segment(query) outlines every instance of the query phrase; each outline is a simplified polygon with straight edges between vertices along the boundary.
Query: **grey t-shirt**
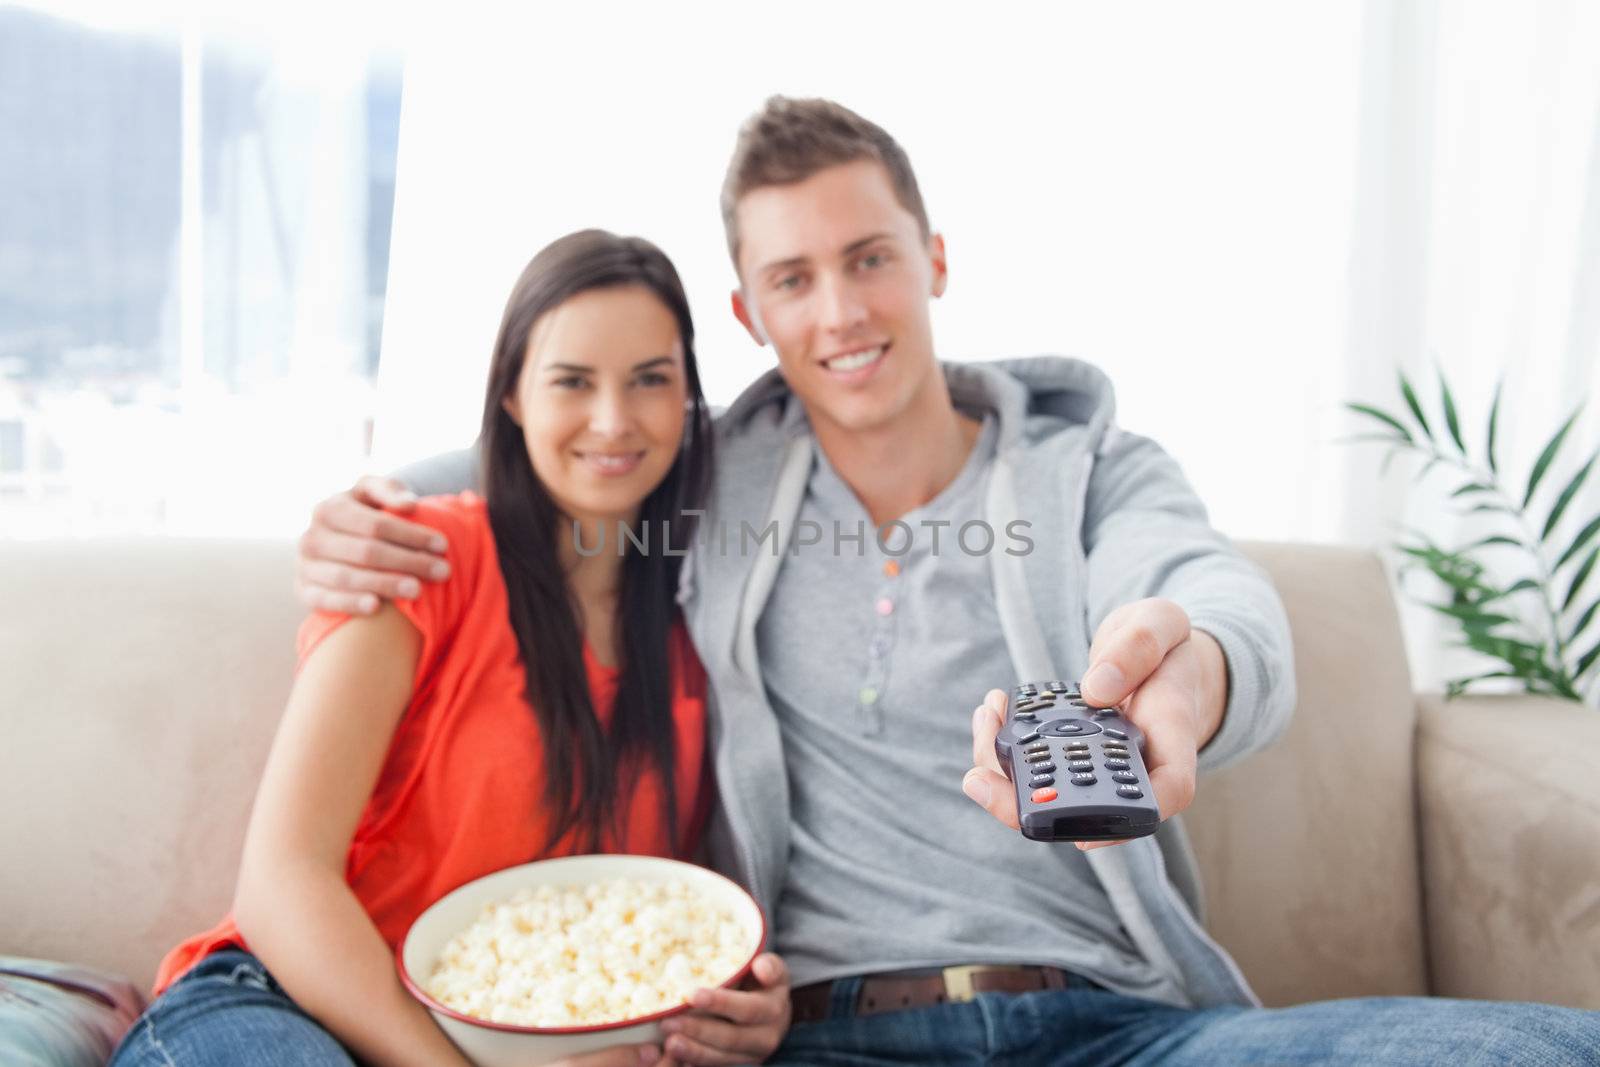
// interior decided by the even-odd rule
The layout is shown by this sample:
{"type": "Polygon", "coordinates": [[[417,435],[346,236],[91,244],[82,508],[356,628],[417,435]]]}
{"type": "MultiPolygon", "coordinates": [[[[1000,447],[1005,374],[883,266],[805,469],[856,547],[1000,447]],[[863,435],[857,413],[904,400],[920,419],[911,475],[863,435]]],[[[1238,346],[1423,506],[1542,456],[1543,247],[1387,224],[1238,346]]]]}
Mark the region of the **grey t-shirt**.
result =
{"type": "MultiPolygon", "coordinates": [[[[1009,688],[1017,679],[999,626],[988,555],[968,553],[958,539],[963,524],[983,519],[984,493],[995,452],[996,422],[991,414],[962,473],[933,501],[903,517],[881,547],[863,506],[818,449],[796,529],[814,521],[822,530],[820,542],[786,554],[756,634],[769,699],[780,723],[791,799],[792,847],[776,918],[775,949],[787,959],[796,986],[858,973],[969,963],[1053,964],[1128,991],[1156,985],[1160,977],[1137,952],[1078,848],[1033,842],[1001,826],[962,793],[961,780],[972,762],[971,712],[989,688],[1009,688]]],[[[983,531],[968,529],[967,548],[982,550],[983,531]]],[[[993,552],[1008,546],[1006,531],[996,530],[993,552]]]]}

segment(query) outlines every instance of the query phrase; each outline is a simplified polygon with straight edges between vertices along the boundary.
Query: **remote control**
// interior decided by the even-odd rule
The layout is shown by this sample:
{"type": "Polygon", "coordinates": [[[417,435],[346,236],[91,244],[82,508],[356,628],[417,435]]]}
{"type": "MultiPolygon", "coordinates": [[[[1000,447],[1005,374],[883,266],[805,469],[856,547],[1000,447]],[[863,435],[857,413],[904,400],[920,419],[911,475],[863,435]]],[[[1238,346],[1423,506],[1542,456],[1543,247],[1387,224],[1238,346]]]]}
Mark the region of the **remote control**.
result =
{"type": "Polygon", "coordinates": [[[1114,708],[1092,708],[1083,701],[1078,685],[1060,680],[1020,684],[1012,692],[1008,718],[994,741],[998,760],[1015,787],[1021,833],[1035,841],[1089,841],[1133,838],[1154,833],[1161,821],[1142,757],[1143,733],[1114,708]]]}

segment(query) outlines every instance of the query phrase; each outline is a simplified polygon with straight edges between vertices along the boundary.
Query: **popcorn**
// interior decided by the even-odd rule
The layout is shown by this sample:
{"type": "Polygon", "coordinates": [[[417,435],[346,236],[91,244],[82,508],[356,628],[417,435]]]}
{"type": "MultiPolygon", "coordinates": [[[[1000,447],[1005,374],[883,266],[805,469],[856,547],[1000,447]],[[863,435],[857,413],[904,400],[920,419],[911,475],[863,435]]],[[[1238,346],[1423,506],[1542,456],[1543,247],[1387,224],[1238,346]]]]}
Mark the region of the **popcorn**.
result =
{"type": "Polygon", "coordinates": [[[461,1013],[495,1022],[538,1027],[568,1027],[614,1022],[654,1014],[687,1002],[694,989],[722,984],[746,962],[754,948],[754,932],[741,926],[732,912],[697,896],[687,882],[614,878],[579,886],[528,888],[484,907],[475,923],[448,942],[423,988],[439,1002],[461,1013]]]}

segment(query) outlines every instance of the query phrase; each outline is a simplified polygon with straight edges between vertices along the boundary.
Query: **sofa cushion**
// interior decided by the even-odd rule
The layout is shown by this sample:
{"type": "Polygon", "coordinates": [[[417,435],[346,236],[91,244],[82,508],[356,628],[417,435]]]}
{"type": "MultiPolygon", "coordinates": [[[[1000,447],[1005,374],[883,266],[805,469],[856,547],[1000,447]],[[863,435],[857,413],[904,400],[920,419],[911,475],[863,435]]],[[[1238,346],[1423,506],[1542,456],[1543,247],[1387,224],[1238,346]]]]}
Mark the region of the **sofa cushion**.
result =
{"type": "Polygon", "coordinates": [[[1521,694],[1450,700],[1424,697],[1418,743],[1419,782],[1426,896],[1434,993],[1450,996],[1541,1001],[1600,1011],[1600,882],[1595,875],[1600,830],[1600,711],[1567,701],[1521,694]]]}

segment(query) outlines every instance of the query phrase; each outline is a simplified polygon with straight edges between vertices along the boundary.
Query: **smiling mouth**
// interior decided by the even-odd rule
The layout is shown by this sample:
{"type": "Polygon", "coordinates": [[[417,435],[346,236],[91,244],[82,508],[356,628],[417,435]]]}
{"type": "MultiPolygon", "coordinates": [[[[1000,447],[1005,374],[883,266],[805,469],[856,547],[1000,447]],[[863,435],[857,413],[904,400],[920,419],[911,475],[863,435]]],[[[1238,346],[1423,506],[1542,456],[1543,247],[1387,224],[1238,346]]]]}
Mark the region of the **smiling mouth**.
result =
{"type": "Polygon", "coordinates": [[[620,453],[580,452],[574,454],[584,462],[604,474],[624,474],[630,472],[641,463],[645,455],[643,451],[620,453]]]}
{"type": "Polygon", "coordinates": [[[839,355],[822,361],[822,365],[831,372],[840,373],[851,373],[869,367],[882,359],[888,348],[887,343],[839,355]]]}

